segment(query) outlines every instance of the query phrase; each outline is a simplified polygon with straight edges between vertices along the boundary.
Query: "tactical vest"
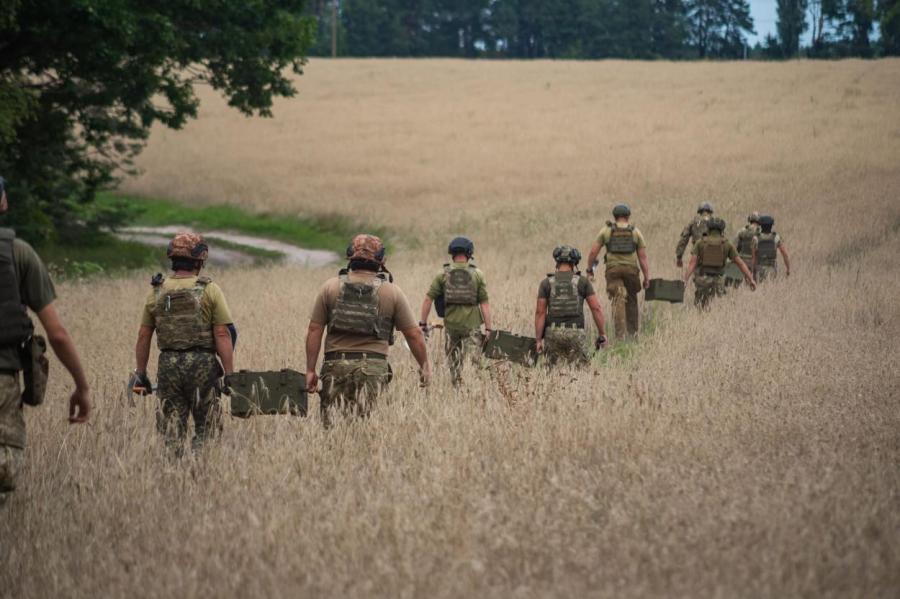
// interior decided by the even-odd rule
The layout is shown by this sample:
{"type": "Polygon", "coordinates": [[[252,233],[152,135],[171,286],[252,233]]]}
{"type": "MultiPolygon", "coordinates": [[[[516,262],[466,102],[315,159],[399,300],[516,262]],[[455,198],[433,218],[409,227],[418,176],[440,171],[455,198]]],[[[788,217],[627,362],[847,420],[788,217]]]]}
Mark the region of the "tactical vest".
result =
{"type": "Polygon", "coordinates": [[[378,290],[385,281],[383,275],[376,275],[371,282],[351,282],[346,271],[342,271],[340,275],[340,292],[334,307],[331,311],[328,331],[340,333],[372,337],[381,340],[390,341],[393,331],[393,323],[391,319],[379,315],[378,306],[378,290]]]}
{"type": "Polygon", "coordinates": [[[202,310],[202,298],[211,279],[201,275],[193,287],[183,289],[167,290],[161,285],[155,287],[156,300],[152,311],[155,321],[158,345],[160,351],[215,350],[215,344],[212,325],[204,318],[202,310]]]}
{"type": "Polygon", "coordinates": [[[750,227],[746,227],[738,233],[738,238],[737,251],[742,256],[752,256],[752,244],[753,240],[758,234],[756,230],[750,227]]]}
{"type": "Polygon", "coordinates": [[[0,229],[0,347],[20,346],[33,335],[33,325],[21,300],[18,278],[15,262],[13,246],[15,235],[11,229],[0,229]]]}
{"type": "Polygon", "coordinates": [[[757,243],[757,264],[763,266],[772,267],[776,266],[776,232],[769,233],[760,233],[757,243]]]}
{"type": "Polygon", "coordinates": [[[728,242],[724,237],[711,237],[707,236],[703,241],[703,243],[698,253],[698,264],[701,274],[706,275],[721,275],[727,260],[727,255],[726,246],[728,242]]]}
{"type": "Polygon", "coordinates": [[[454,268],[448,264],[444,266],[444,300],[446,305],[464,305],[473,306],[478,304],[478,282],[474,273],[475,267],[470,265],[466,268],[454,268]]]}
{"type": "Polygon", "coordinates": [[[548,324],[555,324],[570,322],[574,319],[583,319],[582,299],[578,292],[579,275],[570,271],[553,273],[548,275],[550,286],[550,295],[548,303],[548,324]]]}
{"type": "Polygon", "coordinates": [[[606,245],[608,253],[619,254],[633,254],[637,249],[637,245],[634,239],[634,227],[631,225],[621,228],[612,223],[608,223],[611,229],[610,238],[606,245]]]}

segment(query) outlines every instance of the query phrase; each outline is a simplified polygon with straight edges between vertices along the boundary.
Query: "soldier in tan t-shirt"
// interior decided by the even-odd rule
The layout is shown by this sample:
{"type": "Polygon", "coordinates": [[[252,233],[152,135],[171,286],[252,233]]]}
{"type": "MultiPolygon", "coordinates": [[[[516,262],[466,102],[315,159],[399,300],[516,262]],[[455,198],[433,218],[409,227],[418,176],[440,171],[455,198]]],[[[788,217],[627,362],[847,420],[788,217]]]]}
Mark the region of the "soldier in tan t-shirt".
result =
{"type": "Polygon", "coordinates": [[[428,385],[432,373],[424,338],[405,296],[384,271],[384,246],[379,238],[371,235],[356,235],[348,249],[349,266],[336,277],[326,281],[316,298],[309,324],[306,345],[307,362],[306,377],[308,391],[315,392],[321,379],[320,408],[325,425],[330,423],[329,409],[333,406],[363,415],[368,414],[379,391],[390,382],[391,372],[387,357],[395,328],[404,335],[420,368],[422,385],[428,385]],[[325,336],[325,355],[320,374],[315,373],[323,336],[325,336]]]}

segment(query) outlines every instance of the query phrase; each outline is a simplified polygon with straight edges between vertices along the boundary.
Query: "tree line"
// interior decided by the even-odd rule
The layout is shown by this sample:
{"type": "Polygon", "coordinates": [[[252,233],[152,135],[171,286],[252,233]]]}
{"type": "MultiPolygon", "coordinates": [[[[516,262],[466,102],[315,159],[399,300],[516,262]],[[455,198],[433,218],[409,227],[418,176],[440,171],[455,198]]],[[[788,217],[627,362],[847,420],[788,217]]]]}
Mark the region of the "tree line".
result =
{"type": "Polygon", "coordinates": [[[777,0],[777,32],[751,47],[746,38],[756,32],[748,0],[313,0],[307,9],[317,22],[317,37],[310,54],[331,55],[333,30],[336,34],[338,56],[378,57],[421,57],[594,59],[613,58],[638,59],[681,59],[790,58],[802,55],[815,58],[866,57],[900,54],[900,0],[777,0]],[[812,39],[806,47],[800,41],[812,39]]]}

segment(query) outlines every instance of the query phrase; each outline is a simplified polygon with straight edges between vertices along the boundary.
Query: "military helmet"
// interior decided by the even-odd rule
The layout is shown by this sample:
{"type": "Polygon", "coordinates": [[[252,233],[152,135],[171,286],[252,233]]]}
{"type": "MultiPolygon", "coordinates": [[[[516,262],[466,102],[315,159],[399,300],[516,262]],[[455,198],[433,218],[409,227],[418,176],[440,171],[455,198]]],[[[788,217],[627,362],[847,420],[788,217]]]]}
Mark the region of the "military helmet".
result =
{"type": "Polygon", "coordinates": [[[613,209],[612,214],[615,218],[622,217],[630,217],[631,213],[630,207],[626,204],[622,203],[616,205],[613,209]]]}
{"type": "Polygon", "coordinates": [[[366,234],[358,234],[352,240],[346,251],[347,258],[351,260],[366,260],[378,263],[383,263],[385,256],[385,249],[382,240],[377,236],[366,234]]]}
{"type": "Polygon", "coordinates": [[[760,217],[760,213],[756,211],[753,211],[748,217],[748,223],[759,223],[760,217]]]}
{"type": "Polygon", "coordinates": [[[555,248],[553,252],[553,257],[556,263],[568,263],[576,265],[581,261],[581,254],[577,248],[567,245],[562,245],[555,248]]]}
{"type": "Polygon", "coordinates": [[[457,236],[448,244],[448,253],[452,255],[463,254],[468,258],[472,257],[474,253],[474,243],[468,238],[461,236],[457,236]]]}
{"type": "Polygon", "coordinates": [[[775,219],[770,215],[761,215],[758,222],[761,226],[770,227],[774,225],[775,219]]]}
{"type": "Polygon", "coordinates": [[[716,230],[722,232],[724,232],[726,224],[723,218],[717,217],[711,217],[707,222],[707,228],[710,230],[716,230]]]}
{"type": "Polygon", "coordinates": [[[185,232],[181,232],[176,234],[167,247],[167,258],[183,257],[199,261],[205,261],[208,256],[208,247],[201,235],[195,233],[185,232]]]}
{"type": "Polygon", "coordinates": [[[708,202],[703,202],[698,206],[697,213],[707,212],[712,213],[714,212],[712,204],[708,202]]]}

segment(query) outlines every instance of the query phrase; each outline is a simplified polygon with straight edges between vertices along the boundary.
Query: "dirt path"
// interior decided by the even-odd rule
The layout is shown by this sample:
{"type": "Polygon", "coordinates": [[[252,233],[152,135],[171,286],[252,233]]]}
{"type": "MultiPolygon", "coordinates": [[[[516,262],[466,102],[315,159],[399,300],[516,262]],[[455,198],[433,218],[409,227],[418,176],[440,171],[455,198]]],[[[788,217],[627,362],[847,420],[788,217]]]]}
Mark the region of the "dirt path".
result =
{"type": "MultiPolygon", "coordinates": [[[[209,238],[218,238],[237,245],[278,252],[283,255],[283,261],[290,264],[312,267],[322,266],[338,261],[341,257],[333,251],[307,249],[275,240],[223,231],[206,230],[198,232],[209,238]]],[[[190,227],[172,225],[161,227],[129,227],[120,229],[116,234],[120,239],[140,242],[154,246],[165,247],[173,235],[180,231],[195,231],[190,227]]],[[[213,241],[209,257],[209,262],[215,264],[248,265],[254,263],[254,256],[233,248],[216,248],[213,241]]]]}

